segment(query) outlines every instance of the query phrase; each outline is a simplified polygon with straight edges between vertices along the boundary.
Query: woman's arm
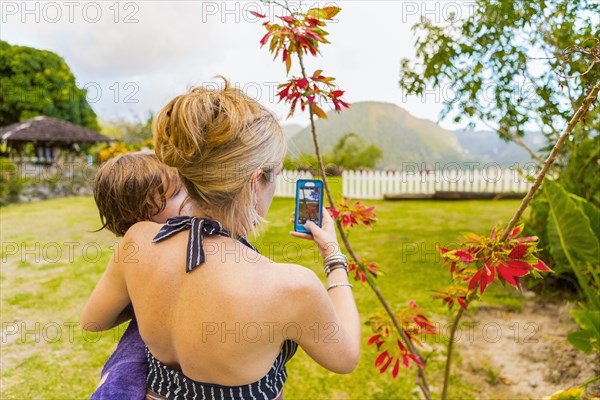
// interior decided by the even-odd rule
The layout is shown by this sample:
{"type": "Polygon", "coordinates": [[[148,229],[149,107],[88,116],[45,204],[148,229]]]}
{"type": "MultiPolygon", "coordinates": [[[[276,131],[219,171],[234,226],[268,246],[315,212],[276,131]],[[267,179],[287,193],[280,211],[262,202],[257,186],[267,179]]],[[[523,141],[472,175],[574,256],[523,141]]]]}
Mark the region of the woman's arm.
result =
{"type": "Polygon", "coordinates": [[[91,295],[83,310],[80,323],[83,329],[90,331],[101,331],[108,330],[128,320],[131,316],[128,307],[130,300],[123,272],[123,266],[119,261],[118,254],[124,254],[126,246],[132,246],[127,234],[121,242],[109,262],[108,266],[91,295]]]}
{"type": "MultiPolygon", "coordinates": [[[[351,287],[346,286],[335,287],[328,291],[324,288],[320,279],[313,271],[304,268],[302,275],[298,280],[298,290],[296,294],[295,321],[302,326],[302,336],[297,341],[311,358],[327,369],[337,373],[351,373],[357,365],[360,357],[361,323],[351,287]]],[[[335,230],[335,225],[328,212],[324,208],[322,229],[310,221],[305,226],[310,230],[312,235],[293,232],[293,236],[314,240],[318,246],[323,258],[339,252],[339,248],[335,230]]],[[[348,277],[345,269],[336,269],[330,273],[327,279],[327,285],[338,283],[348,283],[348,277]]]]}

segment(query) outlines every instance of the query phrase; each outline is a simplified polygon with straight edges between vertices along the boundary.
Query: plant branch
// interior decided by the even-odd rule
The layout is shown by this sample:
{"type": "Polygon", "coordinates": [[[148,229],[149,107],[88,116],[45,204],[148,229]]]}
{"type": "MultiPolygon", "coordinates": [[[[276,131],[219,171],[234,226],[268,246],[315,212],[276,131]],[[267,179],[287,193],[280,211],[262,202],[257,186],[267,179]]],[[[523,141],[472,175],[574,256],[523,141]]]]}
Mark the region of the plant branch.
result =
{"type": "MultiPolygon", "coordinates": [[[[446,361],[441,399],[444,400],[447,398],[447,391],[449,386],[449,382],[451,367],[455,337],[457,329],[462,318],[466,310],[460,307],[452,323],[447,350],[447,354],[446,361]]],[[[466,308],[475,299],[477,291],[475,289],[468,297],[466,303],[466,308]]]]}
{"type": "MultiPolygon", "coordinates": [[[[589,108],[596,99],[600,88],[600,81],[591,90],[558,139],[550,154],[544,163],[542,168],[535,181],[520,205],[517,211],[509,223],[500,240],[505,241],[518,222],[534,195],[540,187],[551,165],[554,161],[559,151],[574,128],[577,124],[587,112],[589,108]]],[[[455,317],[452,324],[447,351],[447,356],[445,368],[444,380],[441,399],[445,400],[447,397],[452,359],[455,334],[461,319],[465,311],[462,307],[455,317]]],[[[476,290],[469,295],[467,302],[467,306],[476,296],[476,290]]]]}
{"type": "Polygon", "coordinates": [[[445,367],[443,387],[441,397],[442,400],[445,400],[447,397],[447,393],[449,381],[453,351],[454,340],[457,328],[460,321],[465,311],[461,306],[452,324],[451,329],[447,351],[446,363],[445,367]]]}
{"type": "MultiPolygon", "coordinates": [[[[309,114],[310,118],[311,132],[319,167],[319,172],[323,180],[326,193],[331,207],[335,210],[335,205],[326,177],[326,173],[320,149],[317,138],[316,129],[314,118],[314,113],[311,105],[309,105],[309,114]]],[[[301,50],[297,52],[299,60],[300,65],[303,78],[308,79],[304,65],[302,52],[301,50]]]]}
{"type": "Polygon", "coordinates": [[[591,90],[584,100],[579,108],[561,134],[559,138],[545,162],[534,183],[521,203],[515,214],[507,226],[500,240],[505,241],[510,233],[519,221],[526,208],[541,185],[549,169],[566,140],[569,136],[574,128],[587,112],[592,104],[597,98],[598,93],[600,90],[600,82],[598,82],[591,90]]]}
{"type": "MultiPolygon", "coordinates": [[[[371,279],[368,279],[367,282],[376,295],[391,319],[394,326],[411,352],[417,356],[425,366],[426,360],[418,350],[410,338],[406,333],[398,321],[395,314],[387,301],[371,279]]],[[[331,208],[335,210],[336,208],[327,180],[326,173],[323,162],[317,136],[313,109],[309,106],[311,132],[319,167],[319,172],[322,178],[329,203],[331,208]]],[[[355,253],[342,225],[341,221],[337,220],[336,223],[341,237],[345,247],[351,257],[355,260],[357,264],[360,263],[360,257],[355,253]]],[[[419,367],[417,373],[417,384],[427,400],[432,399],[424,369],[419,367]]],[[[308,79],[303,60],[303,56],[301,51],[297,52],[303,78],[308,79]]]]}

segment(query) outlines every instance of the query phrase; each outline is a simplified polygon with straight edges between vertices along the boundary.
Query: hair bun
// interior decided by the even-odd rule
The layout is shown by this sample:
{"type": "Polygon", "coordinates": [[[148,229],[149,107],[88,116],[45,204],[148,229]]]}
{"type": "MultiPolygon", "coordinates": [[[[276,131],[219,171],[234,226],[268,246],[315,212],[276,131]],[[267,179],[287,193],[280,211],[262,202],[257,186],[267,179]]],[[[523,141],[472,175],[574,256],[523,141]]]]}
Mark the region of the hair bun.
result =
{"type": "Polygon", "coordinates": [[[217,87],[193,87],[185,94],[175,97],[157,114],[153,124],[156,156],[167,165],[177,168],[181,176],[187,180],[186,186],[191,197],[205,209],[210,207],[229,208],[236,215],[229,220],[225,217],[222,222],[232,231],[249,231],[253,225],[233,202],[241,201],[240,193],[246,193],[253,172],[268,163],[276,164],[282,161],[286,150],[285,137],[274,115],[256,101],[248,97],[240,90],[230,86],[227,80],[222,77],[225,86],[217,87]]]}

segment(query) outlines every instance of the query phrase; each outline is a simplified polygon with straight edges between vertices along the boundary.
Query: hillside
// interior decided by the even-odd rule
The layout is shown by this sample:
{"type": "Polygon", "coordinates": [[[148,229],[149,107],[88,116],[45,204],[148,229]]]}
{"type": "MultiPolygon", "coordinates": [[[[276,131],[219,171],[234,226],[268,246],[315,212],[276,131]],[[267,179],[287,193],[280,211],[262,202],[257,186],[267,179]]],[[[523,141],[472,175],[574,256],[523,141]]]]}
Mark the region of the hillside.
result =
{"type": "MultiPolygon", "coordinates": [[[[517,163],[527,163],[533,160],[524,148],[512,142],[506,142],[500,138],[496,132],[490,131],[480,131],[458,130],[453,132],[464,151],[466,157],[482,163],[494,162],[504,167],[509,167],[517,163]]],[[[539,150],[546,144],[546,140],[541,132],[526,132],[525,136],[523,140],[535,153],[542,154],[539,150]]]]}
{"type": "Polygon", "coordinates": [[[282,127],[285,134],[288,139],[295,135],[296,134],[304,128],[302,125],[296,124],[283,124],[282,127]]]}
{"type": "MultiPolygon", "coordinates": [[[[445,130],[432,121],[416,118],[400,107],[391,103],[371,102],[358,102],[353,104],[351,108],[341,113],[329,112],[327,120],[317,120],[316,124],[321,146],[324,152],[328,152],[342,135],[348,132],[355,132],[364,137],[383,151],[383,159],[379,162],[378,167],[387,168],[401,168],[403,163],[426,163],[427,167],[432,168],[435,164],[453,161],[460,161],[464,159],[463,151],[458,141],[452,133],[445,130]]],[[[314,151],[309,129],[305,128],[290,138],[288,147],[290,156],[294,157],[302,153],[310,153],[314,151]]]]}

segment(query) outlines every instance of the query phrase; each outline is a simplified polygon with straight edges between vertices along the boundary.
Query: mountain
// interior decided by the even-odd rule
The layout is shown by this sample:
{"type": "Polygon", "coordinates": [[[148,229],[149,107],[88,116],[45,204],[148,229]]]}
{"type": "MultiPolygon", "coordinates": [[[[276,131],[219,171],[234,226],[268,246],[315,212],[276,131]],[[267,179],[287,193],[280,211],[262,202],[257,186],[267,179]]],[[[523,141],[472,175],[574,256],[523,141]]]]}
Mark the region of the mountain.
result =
{"type": "Polygon", "coordinates": [[[296,134],[304,128],[302,125],[296,124],[284,124],[286,125],[281,125],[286,137],[290,138],[296,134]]]}
{"type": "MultiPolygon", "coordinates": [[[[465,157],[483,163],[487,163],[494,162],[503,167],[510,167],[517,163],[524,164],[533,161],[528,152],[522,147],[513,142],[506,142],[500,138],[496,132],[488,131],[457,130],[453,132],[464,151],[465,157]]],[[[523,140],[529,148],[540,155],[539,149],[543,147],[546,143],[544,135],[540,132],[528,132],[525,133],[523,140]]]]}
{"type": "MultiPolygon", "coordinates": [[[[454,161],[461,161],[465,159],[460,143],[452,133],[442,128],[432,121],[417,118],[402,108],[394,104],[378,102],[358,102],[352,104],[351,108],[340,113],[329,112],[326,120],[320,119],[316,121],[316,125],[320,144],[323,152],[329,152],[341,136],[348,132],[356,132],[381,149],[384,156],[377,166],[384,168],[402,168],[403,163],[425,163],[428,168],[434,168],[436,163],[442,163],[454,161]]],[[[289,139],[288,149],[291,156],[295,157],[302,153],[314,153],[309,127],[306,127],[289,139]]]]}

